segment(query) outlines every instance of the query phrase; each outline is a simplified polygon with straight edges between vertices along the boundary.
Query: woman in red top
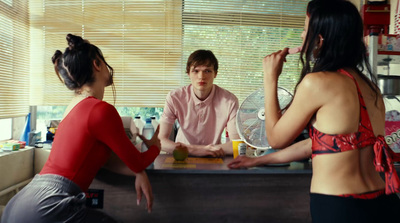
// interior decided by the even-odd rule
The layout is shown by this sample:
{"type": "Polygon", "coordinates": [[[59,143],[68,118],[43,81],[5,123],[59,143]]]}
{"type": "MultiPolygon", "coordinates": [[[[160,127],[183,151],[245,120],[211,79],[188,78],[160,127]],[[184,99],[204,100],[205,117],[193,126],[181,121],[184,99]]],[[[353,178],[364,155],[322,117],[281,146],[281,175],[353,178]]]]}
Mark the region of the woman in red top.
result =
{"type": "Polygon", "coordinates": [[[58,128],[49,157],[40,173],[22,190],[10,200],[3,213],[2,222],[12,223],[29,222],[116,222],[104,213],[85,208],[85,193],[99,169],[106,163],[113,152],[136,174],[135,186],[139,204],[143,192],[147,202],[147,210],[151,211],[153,199],[151,188],[145,169],[159,154],[160,143],[157,130],[152,139],[148,140],[141,136],[149,149],[143,153],[138,152],[125,133],[121,118],[113,106],[103,101],[104,88],[113,84],[113,69],[106,62],[99,48],[78,36],[67,34],[68,46],[64,53],[57,50],[52,59],[57,74],[61,81],[71,90],[75,90],[75,96],[71,101],[58,128]]]}
{"type": "Polygon", "coordinates": [[[400,192],[400,182],[393,164],[399,158],[387,145],[384,140],[385,114],[385,106],[374,76],[368,63],[366,48],[363,42],[363,23],[357,8],[350,2],[342,0],[311,0],[308,5],[303,34],[303,45],[301,53],[303,68],[292,103],[282,115],[278,104],[277,93],[278,78],[282,70],[288,48],[284,49],[266,56],[263,61],[265,98],[265,123],[268,142],[272,148],[285,148],[309,125],[310,138],[278,152],[256,159],[240,158],[229,165],[233,168],[247,165],[251,166],[252,161],[274,162],[278,160],[286,162],[312,156],[313,173],[310,191],[310,208],[313,222],[365,222],[399,222],[400,201],[396,193],[400,192]],[[381,177],[379,172],[384,172],[386,183],[381,177]]]}

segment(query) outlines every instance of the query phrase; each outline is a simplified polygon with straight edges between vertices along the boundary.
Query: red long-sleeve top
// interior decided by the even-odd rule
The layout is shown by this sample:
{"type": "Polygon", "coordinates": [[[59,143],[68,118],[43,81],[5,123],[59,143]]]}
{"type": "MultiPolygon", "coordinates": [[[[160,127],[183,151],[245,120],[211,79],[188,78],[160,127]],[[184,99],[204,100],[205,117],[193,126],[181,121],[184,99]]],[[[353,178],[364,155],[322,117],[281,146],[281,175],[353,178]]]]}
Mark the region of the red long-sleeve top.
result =
{"type": "Polygon", "coordinates": [[[110,156],[112,151],[133,171],[137,173],[143,171],[146,167],[152,163],[159,153],[159,149],[155,146],[151,146],[146,152],[140,153],[131,142],[125,133],[122,121],[117,111],[112,105],[92,97],[88,97],[77,104],[60,123],[57,130],[49,157],[40,174],[55,174],[63,176],[75,182],[83,191],[87,190],[99,169],[104,165],[110,156]]]}

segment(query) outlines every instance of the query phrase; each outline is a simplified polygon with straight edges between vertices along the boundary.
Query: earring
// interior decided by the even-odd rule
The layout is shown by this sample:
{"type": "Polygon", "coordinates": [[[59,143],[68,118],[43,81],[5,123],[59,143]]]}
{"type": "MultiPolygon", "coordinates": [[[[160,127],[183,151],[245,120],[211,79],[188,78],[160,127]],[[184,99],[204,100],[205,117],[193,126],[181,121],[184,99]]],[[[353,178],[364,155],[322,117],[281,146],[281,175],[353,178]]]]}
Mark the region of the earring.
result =
{"type": "Polygon", "coordinates": [[[318,63],[320,59],[319,57],[315,58],[313,54],[312,54],[310,58],[310,61],[314,64],[318,63]]]}
{"type": "Polygon", "coordinates": [[[316,64],[318,60],[319,59],[314,57],[314,52],[318,50],[318,46],[316,45],[314,48],[313,52],[311,54],[310,61],[315,64],[315,62],[316,64]]]}

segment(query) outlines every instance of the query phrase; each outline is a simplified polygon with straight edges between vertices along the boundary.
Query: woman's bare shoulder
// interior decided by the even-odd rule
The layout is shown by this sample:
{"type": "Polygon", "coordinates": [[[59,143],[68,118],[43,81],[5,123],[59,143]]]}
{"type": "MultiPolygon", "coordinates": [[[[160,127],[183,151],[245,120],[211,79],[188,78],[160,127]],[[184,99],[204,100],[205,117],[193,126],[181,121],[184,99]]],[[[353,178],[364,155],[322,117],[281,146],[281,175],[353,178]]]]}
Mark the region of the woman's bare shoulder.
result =
{"type": "Polygon", "coordinates": [[[336,82],[334,78],[332,77],[332,73],[330,72],[315,72],[313,73],[308,73],[299,84],[298,86],[298,90],[304,91],[308,91],[311,93],[316,93],[323,92],[329,88],[330,85],[331,87],[332,82],[336,82]]]}
{"type": "Polygon", "coordinates": [[[337,100],[338,98],[345,97],[350,94],[353,95],[353,94],[357,95],[357,91],[353,82],[347,77],[336,72],[313,72],[315,73],[310,73],[305,76],[298,86],[295,94],[301,94],[304,100],[313,100],[313,104],[314,103],[320,106],[324,105],[334,99],[337,100]]]}
{"type": "Polygon", "coordinates": [[[354,85],[354,81],[353,81],[348,77],[338,72],[327,72],[323,71],[321,72],[316,72],[307,74],[300,83],[299,86],[306,88],[310,89],[308,90],[319,91],[328,92],[332,90],[334,92],[339,90],[341,91],[348,88],[349,86],[353,86],[354,85]]]}

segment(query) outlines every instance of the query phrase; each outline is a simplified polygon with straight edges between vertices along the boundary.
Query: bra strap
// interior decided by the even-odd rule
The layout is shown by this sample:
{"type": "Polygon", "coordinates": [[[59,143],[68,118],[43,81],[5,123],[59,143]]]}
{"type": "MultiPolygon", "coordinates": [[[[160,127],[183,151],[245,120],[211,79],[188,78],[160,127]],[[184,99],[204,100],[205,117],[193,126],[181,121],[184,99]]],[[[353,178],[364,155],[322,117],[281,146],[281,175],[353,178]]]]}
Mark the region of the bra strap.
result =
{"type": "Polygon", "coordinates": [[[354,82],[356,86],[359,100],[360,104],[360,124],[358,130],[360,132],[362,127],[363,127],[371,131],[373,131],[372,127],[367,110],[365,102],[362,95],[361,91],[357,82],[353,76],[350,73],[343,69],[340,69],[337,71],[351,78],[354,82]]]}

